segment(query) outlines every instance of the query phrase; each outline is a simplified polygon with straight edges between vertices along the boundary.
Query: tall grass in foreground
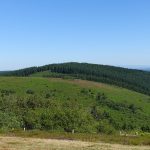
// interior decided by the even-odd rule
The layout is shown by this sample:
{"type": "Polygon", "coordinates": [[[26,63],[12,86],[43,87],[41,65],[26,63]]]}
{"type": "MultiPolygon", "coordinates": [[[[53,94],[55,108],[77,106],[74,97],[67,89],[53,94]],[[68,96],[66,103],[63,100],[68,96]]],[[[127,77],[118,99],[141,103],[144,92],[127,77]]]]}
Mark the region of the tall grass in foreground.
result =
{"type": "Polygon", "coordinates": [[[37,138],[52,139],[75,140],[79,140],[89,142],[102,142],[111,143],[116,143],[126,145],[150,145],[150,134],[148,134],[137,136],[121,136],[118,134],[111,135],[99,134],[80,133],[76,133],[72,134],[73,133],[59,132],[53,132],[43,131],[33,130],[31,131],[13,131],[5,133],[3,132],[0,133],[3,136],[16,136],[23,137],[28,138],[26,137],[33,138],[37,138]]]}

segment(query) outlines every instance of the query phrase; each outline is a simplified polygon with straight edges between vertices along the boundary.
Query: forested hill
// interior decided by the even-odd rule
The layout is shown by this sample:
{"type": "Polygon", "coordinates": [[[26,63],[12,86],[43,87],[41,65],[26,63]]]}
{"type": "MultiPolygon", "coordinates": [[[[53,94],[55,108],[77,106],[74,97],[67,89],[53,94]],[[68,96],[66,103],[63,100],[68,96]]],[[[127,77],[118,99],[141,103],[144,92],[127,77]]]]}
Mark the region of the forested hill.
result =
{"type": "Polygon", "coordinates": [[[138,70],[128,69],[104,65],[91,64],[85,63],[76,63],[72,62],[72,63],[52,64],[39,67],[33,67],[15,71],[10,72],[5,74],[5,75],[14,76],[29,76],[36,73],[48,71],[47,72],[45,76],[48,77],[53,76],[51,75],[58,77],[70,76],[76,78],[95,81],[97,82],[101,82],[115,85],[136,91],[142,93],[149,95],[150,95],[150,72],[142,71],[138,70]]]}
{"type": "Polygon", "coordinates": [[[11,72],[9,71],[0,71],[0,75],[5,75],[11,72]]]}
{"type": "Polygon", "coordinates": [[[145,71],[149,71],[150,73],[150,68],[146,68],[148,69],[145,69],[145,71]]]}

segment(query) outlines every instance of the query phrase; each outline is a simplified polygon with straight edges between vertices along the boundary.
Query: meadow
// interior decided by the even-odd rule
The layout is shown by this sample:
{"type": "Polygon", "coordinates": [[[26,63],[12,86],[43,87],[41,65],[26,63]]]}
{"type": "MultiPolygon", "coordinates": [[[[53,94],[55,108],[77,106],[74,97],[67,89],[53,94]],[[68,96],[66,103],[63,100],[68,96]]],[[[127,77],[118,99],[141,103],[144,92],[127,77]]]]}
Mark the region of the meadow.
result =
{"type": "Polygon", "coordinates": [[[116,143],[132,145],[150,145],[149,135],[150,115],[150,97],[140,93],[119,87],[102,83],[76,79],[47,78],[39,77],[0,77],[0,131],[2,136],[16,136],[26,138],[28,137],[49,139],[57,139],[78,140],[92,142],[98,142],[102,141],[108,143],[116,143]],[[125,135],[120,137],[120,130],[125,135]],[[24,132],[24,127],[26,131],[24,132]]]}

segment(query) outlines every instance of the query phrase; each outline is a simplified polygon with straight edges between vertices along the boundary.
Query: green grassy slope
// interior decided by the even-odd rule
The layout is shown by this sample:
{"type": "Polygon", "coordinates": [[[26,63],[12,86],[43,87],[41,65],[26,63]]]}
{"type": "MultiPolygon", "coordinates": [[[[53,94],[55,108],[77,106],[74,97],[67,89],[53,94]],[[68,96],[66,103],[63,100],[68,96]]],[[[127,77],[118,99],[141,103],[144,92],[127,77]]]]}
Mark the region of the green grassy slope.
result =
{"type": "Polygon", "coordinates": [[[75,132],[98,132],[111,133],[117,130],[140,130],[148,132],[150,131],[150,96],[149,96],[132,91],[122,88],[105,84],[88,81],[68,79],[51,78],[31,77],[0,77],[0,125],[1,129],[10,128],[21,128],[25,127],[28,129],[57,130],[62,131],[70,131],[75,129],[75,132]],[[11,120],[11,124],[9,123],[11,120]]]}
{"type": "Polygon", "coordinates": [[[92,64],[84,63],[79,63],[71,62],[73,63],[69,63],[53,64],[43,66],[27,68],[10,72],[8,72],[4,75],[13,76],[30,76],[37,73],[38,76],[43,75],[45,76],[62,77],[68,78],[69,77],[93,81],[106,83],[122,87],[139,92],[145,94],[150,95],[150,72],[137,70],[129,69],[118,67],[103,65],[92,64]]]}

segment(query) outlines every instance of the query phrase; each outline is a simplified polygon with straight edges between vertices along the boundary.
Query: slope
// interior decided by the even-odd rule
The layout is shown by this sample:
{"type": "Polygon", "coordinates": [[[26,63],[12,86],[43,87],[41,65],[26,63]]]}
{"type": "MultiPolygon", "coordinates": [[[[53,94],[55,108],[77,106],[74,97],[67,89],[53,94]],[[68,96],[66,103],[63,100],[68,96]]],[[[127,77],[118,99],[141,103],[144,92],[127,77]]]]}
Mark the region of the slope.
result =
{"type": "Polygon", "coordinates": [[[71,77],[81,79],[89,80],[93,81],[106,83],[119,86],[145,94],[150,95],[150,73],[145,71],[136,70],[110,66],[93,64],[81,63],[64,63],[60,64],[52,64],[39,67],[33,67],[15,71],[7,73],[4,75],[15,76],[29,76],[35,73],[44,72],[42,71],[47,71],[47,74],[44,76],[50,77],[48,76],[61,77],[71,77]]]}
{"type": "Polygon", "coordinates": [[[131,131],[135,130],[147,132],[150,132],[150,97],[146,95],[135,92],[122,88],[105,84],[88,81],[72,79],[66,80],[67,79],[51,78],[29,77],[1,77],[0,80],[0,124],[1,130],[6,130],[14,128],[16,129],[25,127],[27,129],[35,129],[55,131],[62,131],[71,132],[73,129],[76,132],[90,132],[105,133],[110,134],[118,130],[122,130],[131,131]]]}

